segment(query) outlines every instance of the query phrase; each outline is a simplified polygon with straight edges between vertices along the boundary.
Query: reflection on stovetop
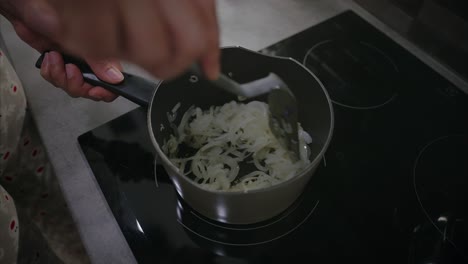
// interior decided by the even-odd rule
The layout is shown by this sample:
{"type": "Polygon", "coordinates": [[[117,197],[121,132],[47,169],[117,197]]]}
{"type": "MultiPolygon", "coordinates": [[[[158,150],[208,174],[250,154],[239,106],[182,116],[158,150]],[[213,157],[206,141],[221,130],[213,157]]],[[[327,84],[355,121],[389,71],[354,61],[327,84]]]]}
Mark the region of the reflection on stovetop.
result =
{"type": "Polygon", "coordinates": [[[455,263],[461,255],[468,260],[468,197],[465,193],[468,189],[468,137],[464,135],[451,135],[435,139],[423,147],[416,160],[413,174],[414,190],[421,208],[426,217],[426,221],[415,227],[412,246],[415,259],[425,258],[433,263],[455,263]],[[432,248],[435,244],[441,249],[436,252],[427,250],[427,246],[432,248]]]}
{"type": "Polygon", "coordinates": [[[297,262],[304,257],[320,263],[337,263],[356,260],[362,263],[468,263],[468,208],[467,204],[468,170],[468,96],[398,45],[353,13],[349,11],[261,50],[267,54],[290,57],[304,64],[322,81],[334,103],[335,127],[332,141],[323,161],[302,195],[288,210],[268,221],[251,225],[229,225],[212,221],[189,207],[177,194],[163,168],[155,162],[154,151],[148,136],[145,109],[138,108],[106,124],[80,136],[79,141],[107,201],[139,263],[262,263],[297,262]]]}
{"type": "Polygon", "coordinates": [[[257,246],[273,242],[289,234],[297,229],[311,217],[320,201],[311,201],[314,192],[307,190],[293,205],[281,214],[263,222],[246,225],[233,225],[217,222],[209,219],[198,213],[188,206],[180,196],[178,196],[177,207],[177,219],[182,226],[196,236],[201,237],[203,242],[212,242],[216,247],[225,246],[232,246],[235,248],[257,246]]]}
{"type": "Polygon", "coordinates": [[[358,109],[371,109],[381,107],[390,102],[397,96],[398,83],[399,77],[399,70],[395,63],[382,51],[372,45],[362,41],[358,42],[345,40],[331,40],[326,40],[314,45],[307,51],[302,63],[313,72],[320,76],[321,80],[326,83],[333,89],[327,89],[335,104],[346,107],[358,109]]]}

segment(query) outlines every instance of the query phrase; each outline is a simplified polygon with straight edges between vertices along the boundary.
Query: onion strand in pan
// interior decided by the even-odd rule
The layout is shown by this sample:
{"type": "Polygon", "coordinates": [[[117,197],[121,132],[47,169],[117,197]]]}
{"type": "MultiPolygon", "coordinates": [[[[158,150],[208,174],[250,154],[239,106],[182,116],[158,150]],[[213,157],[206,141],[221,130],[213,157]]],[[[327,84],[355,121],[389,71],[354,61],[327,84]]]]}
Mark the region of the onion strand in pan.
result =
{"type": "Polygon", "coordinates": [[[192,106],[184,113],[179,125],[173,125],[175,132],[165,143],[162,148],[173,164],[185,175],[190,177],[202,187],[210,190],[231,191],[246,191],[272,186],[294,177],[309,163],[309,145],[312,141],[310,135],[299,126],[299,134],[301,154],[300,159],[296,161],[291,159],[289,153],[282,146],[272,133],[269,127],[268,119],[269,113],[268,104],[258,101],[243,103],[233,101],[220,106],[213,106],[206,110],[192,106]],[[180,149],[192,149],[194,154],[190,156],[180,149]],[[241,175],[243,166],[247,166],[251,170],[241,175]]]}

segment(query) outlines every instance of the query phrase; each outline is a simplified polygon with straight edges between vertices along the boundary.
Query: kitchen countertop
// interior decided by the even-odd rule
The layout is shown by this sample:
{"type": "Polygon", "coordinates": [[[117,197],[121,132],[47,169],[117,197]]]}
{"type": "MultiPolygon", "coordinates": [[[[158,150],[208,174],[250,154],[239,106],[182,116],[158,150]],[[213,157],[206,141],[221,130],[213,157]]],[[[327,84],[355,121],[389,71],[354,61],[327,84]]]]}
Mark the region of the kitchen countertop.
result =
{"type": "MultiPolygon", "coordinates": [[[[96,102],[80,98],[76,99],[72,98],[42,79],[34,65],[39,54],[30,48],[17,37],[9,23],[2,18],[0,26],[11,57],[25,88],[30,109],[36,122],[47,151],[89,255],[93,263],[137,263],[111,211],[108,206],[96,180],[81,151],[77,141],[78,136],[136,108],[136,105],[122,98],[118,99],[111,103],[96,102]]],[[[218,0],[218,6],[222,46],[238,45],[254,50],[258,50],[327,19],[347,9],[353,10],[406,48],[456,85],[468,93],[468,85],[454,74],[376,19],[366,11],[349,0],[292,0],[288,1],[274,0],[251,1],[247,0],[218,0]]],[[[136,66],[125,64],[126,71],[152,78],[136,66]]]]}

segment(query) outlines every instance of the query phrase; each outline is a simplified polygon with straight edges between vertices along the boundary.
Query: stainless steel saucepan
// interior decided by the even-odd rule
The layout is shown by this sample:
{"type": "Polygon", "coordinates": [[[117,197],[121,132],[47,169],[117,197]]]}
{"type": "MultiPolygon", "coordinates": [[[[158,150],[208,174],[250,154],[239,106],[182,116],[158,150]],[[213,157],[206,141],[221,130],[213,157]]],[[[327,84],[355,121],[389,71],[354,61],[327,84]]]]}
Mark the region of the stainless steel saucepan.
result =
{"type": "MultiPolygon", "coordinates": [[[[87,65],[79,61],[65,58],[65,62],[76,64],[82,71],[86,82],[103,87],[123,96],[147,109],[147,123],[148,131],[159,160],[169,175],[178,193],[186,203],[199,213],[211,219],[225,223],[236,224],[248,224],[260,222],[276,216],[287,209],[302,193],[305,187],[321,162],[332,138],[334,123],[332,103],[326,90],[317,77],[300,63],[293,59],[266,55],[240,47],[223,47],[221,51],[221,62],[222,72],[241,84],[261,78],[272,72],[276,74],[286,83],[297,98],[298,118],[302,128],[310,134],[313,139],[311,146],[311,163],[296,176],[284,182],[270,187],[247,192],[239,191],[234,192],[214,191],[204,189],[186,176],[182,175],[160,148],[173,132],[167,114],[171,112],[175,105],[180,104],[179,113],[183,113],[193,105],[206,109],[212,106],[219,106],[238,98],[234,95],[223,90],[215,87],[209,82],[195,76],[188,72],[172,80],[163,81],[158,84],[134,75],[124,73],[125,79],[122,83],[115,85],[104,83],[95,76],[87,65]]],[[[183,114],[179,114],[174,122],[178,124],[183,114]]],[[[258,97],[253,99],[266,101],[266,98],[258,97]]],[[[41,57],[36,64],[38,68],[41,64],[41,57]]]]}

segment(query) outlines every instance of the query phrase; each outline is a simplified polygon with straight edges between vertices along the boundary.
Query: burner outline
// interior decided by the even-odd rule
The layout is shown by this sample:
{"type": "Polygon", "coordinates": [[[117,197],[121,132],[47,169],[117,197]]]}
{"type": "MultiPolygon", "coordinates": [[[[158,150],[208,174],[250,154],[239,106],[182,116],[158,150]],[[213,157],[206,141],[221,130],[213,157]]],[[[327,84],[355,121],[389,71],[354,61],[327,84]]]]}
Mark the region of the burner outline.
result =
{"type": "MultiPolygon", "coordinates": [[[[367,110],[376,109],[388,104],[394,100],[398,95],[399,94],[395,92],[391,97],[384,102],[377,105],[367,106],[354,106],[345,104],[337,101],[331,98],[331,101],[335,104],[344,107],[359,110],[367,110]]],[[[398,74],[400,71],[394,61],[382,51],[376,47],[366,42],[362,41],[358,42],[365,46],[374,50],[383,56],[393,67],[398,74]]],[[[329,39],[320,42],[311,47],[306,53],[303,59],[302,63],[306,68],[307,59],[313,50],[322,45],[335,41],[331,39],[329,39]]]]}
{"type": "Polygon", "coordinates": [[[283,237],[291,233],[308,220],[317,207],[320,201],[318,199],[317,201],[312,209],[304,219],[295,226],[288,231],[282,234],[271,239],[266,240],[252,243],[230,243],[221,241],[207,237],[196,232],[184,224],[183,224],[181,220],[177,219],[177,220],[181,226],[200,237],[209,241],[220,244],[230,246],[254,246],[268,243],[274,241],[283,237]]]}
{"type": "Polygon", "coordinates": [[[432,145],[439,141],[452,137],[463,137],[467,135],[460,134],[457,134],[453,135],[447,135],[436,138],[429,142],[422,148],[418,154],[413,166],[413,188],[415,192],[418,202],[419,205],[423,212],[425,216],[430,222],[440,235],[444,237],[444,241],[448,241],[450,244],[460,252],[462,252],[461,251],[452,240],[447,238],[445,233],[437,226],[431,218],[429,214],[423,204],[419,195],[416,184],[416,169],[420,159],[423,153],[432,145]]]}

